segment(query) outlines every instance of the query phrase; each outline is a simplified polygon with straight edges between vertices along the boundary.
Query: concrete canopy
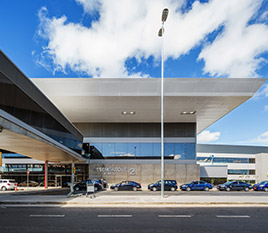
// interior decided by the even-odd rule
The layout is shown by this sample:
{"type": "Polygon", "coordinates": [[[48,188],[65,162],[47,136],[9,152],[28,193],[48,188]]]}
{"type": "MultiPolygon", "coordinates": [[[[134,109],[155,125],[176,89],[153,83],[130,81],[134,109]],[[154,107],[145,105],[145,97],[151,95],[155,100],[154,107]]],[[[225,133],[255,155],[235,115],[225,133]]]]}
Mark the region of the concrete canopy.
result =
{"type": "MultiPolygon", "coordinates": [[[[128,122],[132,123],[137,122],[160,122],[160,78],[145,78],[107,79],[77,78],[36,78],[31,79],[41,90],[59,109],[71,122],[77,123],[88,122],[92,123],[123,122],[128,122]],[[135,115],[123,115],[122,111],[134,111],[135,115]]],[[[213,123],[253,96],[262,85],[266,79],[258,79],[230,78],[226,79],[212,78],[165,78],[164,83],[164,122],[192,122],[197,123],[197,134],[205,129],[213,123]],[[196,112],[192,115],[182,115],[181,112],[196,112]]]]}
{"type": "MultiPolygon", "coordinates": [[[[74,142],[78,144],[83,141],[83,136],[75,126],[69,121],[63,115],[55,106],[29,79],[0,49],[0,149],[18,153],[40,160],[59,161],[84,161],[85,159],[77,152],[67,147],[71,144],[67,144],[65,138],[75,138],[74,142]]],[[[72,145],[74,148],[76,145],[72,145]]]]}

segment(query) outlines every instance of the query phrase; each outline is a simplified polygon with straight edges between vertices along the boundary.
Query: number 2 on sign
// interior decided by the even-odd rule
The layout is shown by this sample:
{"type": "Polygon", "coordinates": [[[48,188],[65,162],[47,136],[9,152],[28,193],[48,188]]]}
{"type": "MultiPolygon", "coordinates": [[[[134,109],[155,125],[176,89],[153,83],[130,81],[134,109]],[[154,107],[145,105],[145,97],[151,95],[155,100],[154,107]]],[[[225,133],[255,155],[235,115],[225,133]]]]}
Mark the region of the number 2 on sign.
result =
{"type": "Polygon", "coordinates": [[[130,168],[130,173],[129,174],[134,176],[135,174],[135,168],[130,168]]]}

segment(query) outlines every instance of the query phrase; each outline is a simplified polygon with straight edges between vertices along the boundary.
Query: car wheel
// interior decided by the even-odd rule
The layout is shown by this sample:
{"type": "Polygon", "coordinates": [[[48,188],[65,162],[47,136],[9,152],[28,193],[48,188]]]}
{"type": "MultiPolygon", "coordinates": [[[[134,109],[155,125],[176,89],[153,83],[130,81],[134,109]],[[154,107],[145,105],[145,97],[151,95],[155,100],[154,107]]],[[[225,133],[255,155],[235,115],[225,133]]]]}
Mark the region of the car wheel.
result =
{"type": "Polygon", "coordinates": [[[249,188],[247,187],[246,186],[244,190],[247,192],[249,191],[249,188]]]}
{"type": "Polygon", "coordinates": [[[228,186],[226,189],[227,193],[228,192],[231,190],[228,186]]]}
{"type": "Polygon", "coordinates": [[[133,187],[133,191],[137,191],[137,187],[133,187]]]}
{"type": "Polygon", "coordinates": [[[78,191],[80,190],[79,187],[75,187],[75,190],[78,191]]]}
{"type": "Polygon", "coordinates": [[[209,191],[209,188],[207,187],[206,186],[204,190],[206,191],[209,191]]]}
{"type": "Polygon", "coordinates": [[[152,188],[153,191],[157,191],[157,188],[155,187],[152,188]]]}
{"type": "Polygon", "coordinates": [[[266,192],[268,192],[268,187],[265,187],[264,190],[266,192]]]}
{"type": "Polygon", "coordinates": [[[114,191],[118,191],[118,187],[116,187],[115,186],[114,191]]]}
{"type": "Polygon", "coordinates": [[[176,190],[175,187],[171,187],[171,191],[175,192],[174,191],[176,190]]]}
{"type": "Polygon", "coordinates": [[[186,191],[191,191],[191,189],[192,188],[188,187],[187,186],[186,191]]]}
{"type": "Polygon", "coordinates": [[[4,185],[1,189],[2,191],[6,191],[7,189],[4,185]]]}

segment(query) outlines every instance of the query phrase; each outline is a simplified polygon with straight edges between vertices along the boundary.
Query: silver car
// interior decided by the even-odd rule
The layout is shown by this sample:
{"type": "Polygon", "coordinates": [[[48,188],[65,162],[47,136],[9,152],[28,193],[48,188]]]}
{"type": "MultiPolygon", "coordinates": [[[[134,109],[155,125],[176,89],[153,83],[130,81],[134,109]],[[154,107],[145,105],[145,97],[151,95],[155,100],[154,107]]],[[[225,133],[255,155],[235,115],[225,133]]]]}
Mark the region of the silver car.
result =
{"type": "Polygon", "coordinates": [[[0,179],[0,190],[4,191],[9,190],[14,190],[15,188],[15,184],[17,184],[15,180],[11,179],[0,179]]]}

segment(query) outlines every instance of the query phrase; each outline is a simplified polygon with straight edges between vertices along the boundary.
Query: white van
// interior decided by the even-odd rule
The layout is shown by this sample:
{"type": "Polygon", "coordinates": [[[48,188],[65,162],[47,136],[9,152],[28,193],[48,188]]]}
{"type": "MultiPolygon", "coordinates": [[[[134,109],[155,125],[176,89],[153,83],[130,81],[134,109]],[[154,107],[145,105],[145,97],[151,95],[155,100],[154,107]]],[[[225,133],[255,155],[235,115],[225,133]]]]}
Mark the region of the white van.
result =
{"type": "Polygon", "coordinates": [[[0,179],[0,190],[4,191],[9,190],[14,190],[15,188],[15,184],[17,184],[15,180],[11,179],[0,179]]]}

